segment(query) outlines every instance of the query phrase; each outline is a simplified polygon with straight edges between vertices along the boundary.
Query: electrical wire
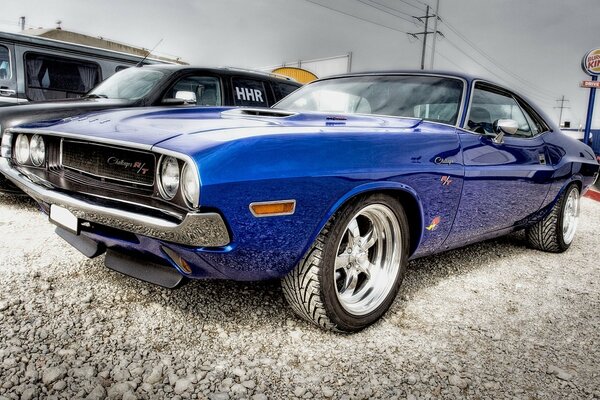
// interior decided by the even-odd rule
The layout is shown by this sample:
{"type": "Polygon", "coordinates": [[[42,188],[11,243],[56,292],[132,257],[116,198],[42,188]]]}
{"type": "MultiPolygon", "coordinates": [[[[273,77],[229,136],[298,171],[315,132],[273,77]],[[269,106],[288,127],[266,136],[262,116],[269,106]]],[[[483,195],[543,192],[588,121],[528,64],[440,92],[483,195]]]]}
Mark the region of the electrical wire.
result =
{"type": "Polygon", "coordinates": [[[403,31],[399,29],[383,24],[364,18],[351,14],[345,12],[316,2],[311,0],[303,0],[315,5],[329,10],[335,12],[345,15],[349,17],[379,26],[388,29],[401,33],[408,34],[408,32],[403,31]]]}
{"type": "MultiPolygon", "coordinates": [[[[415,21],[396,14],[392,12],[386,11],[385,9],[381,8],[376,5],[372,4],[369,4],[367,1],[371,3],[380,4],[370,0],[356,0],[359,2],[365,5],[376,9],[380,11],[393,16],[400,19],[410,23],[414,23],[415,21]]],[[[407,15],[411,15],[409,14],[405,13],[407,15]]]]}
{"type": "Polygon", "coordinates": [[[534,90],[545,94],[550,97],[554,98],[560,95],[556,93],[538,86],[521,77],[509,69],[503,66],[499,61],[495,59],[484,51],[478,46],[464,35],[462,34],[454,27],[445,20],[440,21],[451,30],[455,34],[477,52],[485,58],[490,62],[496,67],[508,75],[509,75],[518,81],[522,84],[527,86],[534,90]]]}

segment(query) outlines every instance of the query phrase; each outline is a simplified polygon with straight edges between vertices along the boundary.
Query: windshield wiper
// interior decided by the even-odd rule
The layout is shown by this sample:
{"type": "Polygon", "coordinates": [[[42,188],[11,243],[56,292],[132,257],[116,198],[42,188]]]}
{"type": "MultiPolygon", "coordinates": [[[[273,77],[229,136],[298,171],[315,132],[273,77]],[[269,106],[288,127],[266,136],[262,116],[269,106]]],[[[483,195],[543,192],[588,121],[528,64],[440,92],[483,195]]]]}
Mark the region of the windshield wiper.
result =
{"type": "Polygon", "coordinates": [[[107,98],[109,97],[105,95],[93,94],[89,94],[84,97],[89,98],[107,98]]]}

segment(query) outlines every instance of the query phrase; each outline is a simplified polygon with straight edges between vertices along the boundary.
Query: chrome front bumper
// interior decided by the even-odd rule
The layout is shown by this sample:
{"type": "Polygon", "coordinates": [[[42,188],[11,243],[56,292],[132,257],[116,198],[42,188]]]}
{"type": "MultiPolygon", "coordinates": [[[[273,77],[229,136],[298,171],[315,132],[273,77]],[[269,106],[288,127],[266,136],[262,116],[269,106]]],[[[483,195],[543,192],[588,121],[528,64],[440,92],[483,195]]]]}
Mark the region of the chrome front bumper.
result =
{"type": "Polygon", "coordinates": [[[74,198],[54,190],[44,182],[34,182],[33,179],[13,168],[10,161],[5,158],[0,158],[0,171],[18,187],[38,202],[57,205],[66,208],[81,220],[98,223],[103,225],[146,236],[183,245],[198,247],[221,247],[230,243],[230,237],[226,226],[221,216],[216,213],[199,213],[189,212],[180,223],[132,212],[102,206],[74,198]]]}

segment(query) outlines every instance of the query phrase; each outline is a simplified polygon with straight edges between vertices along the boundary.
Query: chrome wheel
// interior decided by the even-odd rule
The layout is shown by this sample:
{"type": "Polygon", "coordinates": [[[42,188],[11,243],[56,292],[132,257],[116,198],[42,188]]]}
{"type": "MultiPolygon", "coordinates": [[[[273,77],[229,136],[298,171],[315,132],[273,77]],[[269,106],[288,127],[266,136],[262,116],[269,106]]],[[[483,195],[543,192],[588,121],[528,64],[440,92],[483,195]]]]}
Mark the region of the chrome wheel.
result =
{"type": "Polygon", "coordinates": [[[578,221],[579,209],[579,193],[577,189],[573,188],[569,193],[564,206],[562,219],[563,223],[562,227],[563,239],[564,243],[568,245],[571,243],[575,235],[578,221]]]}
{"type": "Polygon", "coordinates": [[[360,210],[349,222],[338,244],[335,262],[334,275],[337,297],[344,310],[353,315],[358,316],[367,315],[381,305],[393,288],[400,269],[400,262],[402,254],[402,241],[400,225],[396,216],[390,208],[382,204],[371,204],[360,210]]]}

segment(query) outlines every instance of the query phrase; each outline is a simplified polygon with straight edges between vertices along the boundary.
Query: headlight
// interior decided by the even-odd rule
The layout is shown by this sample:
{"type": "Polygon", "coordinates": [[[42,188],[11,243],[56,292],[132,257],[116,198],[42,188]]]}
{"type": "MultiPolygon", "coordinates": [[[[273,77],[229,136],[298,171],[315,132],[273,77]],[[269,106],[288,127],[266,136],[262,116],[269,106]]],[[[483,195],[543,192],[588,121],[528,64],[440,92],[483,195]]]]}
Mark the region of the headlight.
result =
{"type": "Polygon", "coordinates": [[[15,153],[16,159],[19,164],[24,164],[29,161],[30,153],[29,139],[28,139],[27,135],[23,134],[19,134],[17,137],[15,147],[15,153]]]}
{"type": "Polygon", "coordinates": [[[169,156],[163,156],[163,157],[159,166],[159,179],[158,184],[161,195],[167,200],[173,199],[177,193],[180,179],[179,165],[176,158],[169,156]]]}
{"type": "Polygon", "coordinates": [[[30,152],[31,160],[34,166],[38,167],[42,165],[45,161],[45,146],[43,138],[39,135],[35,135],[31,138],[30,145],[30,152]]]}
{"type": "Polygon", "coordinates": [[[187,162],[183,168],[182,175],[182,191],[185,199],[189,206],[193,207],[197,204],[199,196],[199,190],[198,175],[196,169],[187,162]]]}
{"type": "Polygon", "coordinates": [[[2,135],[1,150],[1,157],[7,158],[11,158],[12,156],[12,133],[10,132],[6,132],[2,135]]]}

